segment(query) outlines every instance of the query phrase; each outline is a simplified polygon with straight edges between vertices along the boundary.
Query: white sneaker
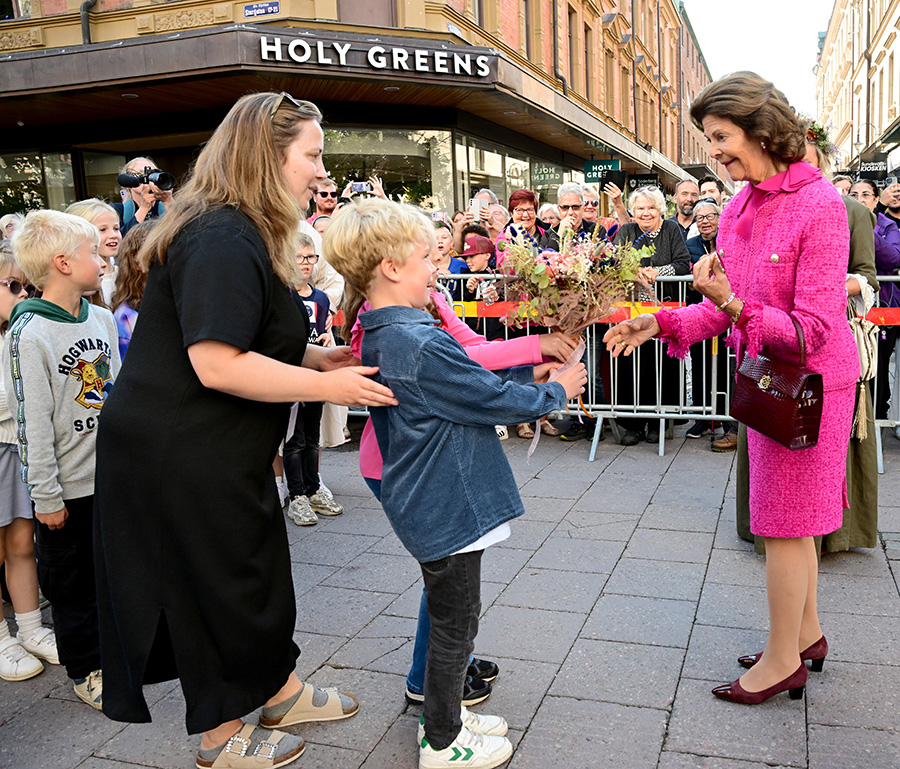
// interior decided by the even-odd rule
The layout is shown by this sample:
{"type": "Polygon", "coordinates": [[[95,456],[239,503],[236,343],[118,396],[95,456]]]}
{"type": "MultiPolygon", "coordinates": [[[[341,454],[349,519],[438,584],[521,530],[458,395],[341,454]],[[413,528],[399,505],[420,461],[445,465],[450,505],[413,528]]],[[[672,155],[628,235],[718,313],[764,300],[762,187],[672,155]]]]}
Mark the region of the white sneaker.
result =
{"type": "MultiPolygon", "coordinates": [[[[489,715],[482,715],[470,711],[463,705],[461,709],[462,726],[472,733],[491,736],[505,736],[508,732],[508,723],[502,717],[489,715]]],[[[418,739],[420,744],[425,737],[424,724],[424,715],[420,715],[418,731],[418,739]]]]}
{"type": "Polygon", "coordinates": [[[511,743],[506,737],[475,734],[463,727],[453,742],[446,748],[440,751],[433,749],[425,738],[420,740],[419,757],[419,769],[491,769],[505,762],[512,755],[513,747],[511,743]]]}
{"type": "Polygon", "coordinates": [[[282,509],[286,507],[290,499],[290,498],[286,483],[283,479],[280,481],[276,479],[277,488],[282,509]]]}
{"type": "Polygon", "coordinates": [[[20,681],[29,679],[41,673],[45,669],[40,660],[26,650],[15,638],[9,637],[0,642],[0,678],[9,681],[20,681]]]}
{"type": "Polygon", "coordinates": [[[499,439],[502,440],[507,440],[509,437],[508,427],[505,425],[496,425],[495,430],[499,439]]]}
{"type": "Polygon", "coordinates": [[[55,665],[60,665],[55,635],[51,629],[46,627],[42,627],[26,640],[21,633],[17,633],[17,639],[24,649],[32,655],[55,665]]]}
{"type": "Polygon", "coordinates": [[[318,493],[324,494],[327,498],[334,499],[334,496],[331,490],[327,487],[322,479],[321,473],[318,474],[319,485],[319,489],[318,493]]]}
{"type": "Polygon", "coordinates": [[[343,513],[343,506],[334,500],[333,496],[328,496],[321,493],[321,488],[309,498],[309,503],[312,509],[320,515],[331,516],[336,516],[343,513]]]}
{"type": "Polygon", "coordinates": [[[291,501],[287,511],[287,516],[296,524],[302,526],[313,525],[318,523],[318,518],[315,512],[310,505],[310,500],[304,495],[294,497],[291,501]]]}
{"type": "Polygon", "coordinates": [[[102,711],[102,670],[95,670],[84,679],[74,679],[74,692],[80,699],[95,709],[102,711]]]}

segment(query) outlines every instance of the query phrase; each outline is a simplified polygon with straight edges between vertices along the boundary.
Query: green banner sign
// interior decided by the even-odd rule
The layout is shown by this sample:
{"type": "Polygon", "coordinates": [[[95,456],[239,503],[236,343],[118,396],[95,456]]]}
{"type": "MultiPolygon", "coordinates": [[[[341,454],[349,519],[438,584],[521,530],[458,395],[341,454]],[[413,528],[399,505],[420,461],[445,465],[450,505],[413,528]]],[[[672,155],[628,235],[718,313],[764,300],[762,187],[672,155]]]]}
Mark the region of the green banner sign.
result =
{"type": "Polygon", "coordinates": [[[620,171],[620,161],[616,159],[609,160],[595,160],[585,161],[584,166],[585,183],[596,183],[600,181],[603,176],[603,171],[613,170],[620,171]]]}

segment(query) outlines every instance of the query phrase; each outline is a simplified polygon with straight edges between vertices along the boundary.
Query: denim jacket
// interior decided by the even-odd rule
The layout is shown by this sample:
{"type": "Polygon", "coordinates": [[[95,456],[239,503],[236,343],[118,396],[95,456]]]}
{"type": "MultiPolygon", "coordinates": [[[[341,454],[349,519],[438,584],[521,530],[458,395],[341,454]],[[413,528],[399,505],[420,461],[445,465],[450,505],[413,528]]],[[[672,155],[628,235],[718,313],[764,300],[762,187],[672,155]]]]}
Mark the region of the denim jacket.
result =
{"type": "Polygon", "coordinates": [[[375,379],[391,388],[400,405],[369,409],[383,458],[382,505],[397,536],[418,562],[436,561],[465,547],[498,526],[525,512],[513,474],[495,431],[495,424],[514,424],[531,421],[566,404],[565,390],[560,383],[534,384],[532,366],[512,368],[498,376],[471,360],[457,341],[436,327],[431,315],[413,308],[393,306],[365,312],[360,318],[365,333],[362,342],[362,365],[380,367],[375,379]]]}

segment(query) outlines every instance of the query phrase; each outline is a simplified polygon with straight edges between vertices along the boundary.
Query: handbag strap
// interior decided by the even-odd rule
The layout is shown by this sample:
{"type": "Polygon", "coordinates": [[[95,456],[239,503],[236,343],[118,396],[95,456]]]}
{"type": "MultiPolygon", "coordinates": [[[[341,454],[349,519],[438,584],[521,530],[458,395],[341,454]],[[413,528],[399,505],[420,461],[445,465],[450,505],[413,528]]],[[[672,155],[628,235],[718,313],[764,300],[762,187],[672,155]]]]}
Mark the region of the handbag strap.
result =
{"type": "Polygon", "coordinates": [[[803,369],[806,365],[806,349],[804,333],[800,324],[792,315],[788,315],[795,328],[798,336],[800,355],[799,366],[803,369]]]}

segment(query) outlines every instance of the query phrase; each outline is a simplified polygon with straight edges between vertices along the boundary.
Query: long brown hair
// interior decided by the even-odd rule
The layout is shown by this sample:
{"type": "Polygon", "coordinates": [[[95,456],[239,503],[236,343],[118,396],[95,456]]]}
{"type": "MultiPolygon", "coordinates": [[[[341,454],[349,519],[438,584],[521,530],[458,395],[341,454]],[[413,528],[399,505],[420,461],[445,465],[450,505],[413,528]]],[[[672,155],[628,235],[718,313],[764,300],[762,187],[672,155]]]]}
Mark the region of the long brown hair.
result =
{"type": "Polygon", "coordinates": [[[288,147],[311,121],[320,122],[322,117],[317,107],[310,102],[288,99],[277,93],[257,93],[244,96],[236,102],[198,156],[187,182],[176,192],[173,201],[139,253],[138,262],[145,271],[154,260],[165,264],[167,251],[176,235],[191,221],[205,212],[227,206],[237,208],[253,222],[263,239],[275,273],[285,285],[290,286],[295,268],[295,240],[301,213],[299,204],[285,182],[282,166],[288,147]]]}
{"type": "Polygon", "coordinates": [[[134,311],[139,311],[148,276],[147,272],[143,270],[138,262],[138,254],[149,236],[151,231],[160,219],[148,219],[131,227],[120,245],[116,259],[117,265],[115,284],[111,299],[111,307],[113,311],[126,302],[134,311]]]}

